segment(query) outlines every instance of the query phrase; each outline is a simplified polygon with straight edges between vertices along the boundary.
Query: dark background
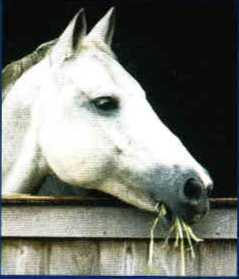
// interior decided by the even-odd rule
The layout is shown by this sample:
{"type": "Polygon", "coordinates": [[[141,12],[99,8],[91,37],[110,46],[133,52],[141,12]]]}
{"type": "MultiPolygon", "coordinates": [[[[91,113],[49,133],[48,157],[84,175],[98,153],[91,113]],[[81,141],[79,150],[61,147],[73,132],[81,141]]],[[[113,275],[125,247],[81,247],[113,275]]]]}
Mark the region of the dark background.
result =
{"type": "Polygon", "coordinates": [[[61,33],[75,13],[82,7],[86,8],[88,27],[91,28],[98,19],[102,17],[109,7],[113,5],[117,6],[117,23],[113,47],[121,63],[141,84],[146,91],[149,100],[160,117],[171,130],[178,135],[187,148],[200,163],[208,169],[214,180],[215,185],[214,196],[219,197],[236,196],[235,145],[235,109],[236,105],[235,86],[235,13],[232,1],[226,0],[176,0],[159,1],[155,0],[119,1],[90,1],[26,1],[6,0],[4,10],[5,35],[4,46],[4,65],[21,57],[32,51],[40,44],[56,37],[61,33]]]}

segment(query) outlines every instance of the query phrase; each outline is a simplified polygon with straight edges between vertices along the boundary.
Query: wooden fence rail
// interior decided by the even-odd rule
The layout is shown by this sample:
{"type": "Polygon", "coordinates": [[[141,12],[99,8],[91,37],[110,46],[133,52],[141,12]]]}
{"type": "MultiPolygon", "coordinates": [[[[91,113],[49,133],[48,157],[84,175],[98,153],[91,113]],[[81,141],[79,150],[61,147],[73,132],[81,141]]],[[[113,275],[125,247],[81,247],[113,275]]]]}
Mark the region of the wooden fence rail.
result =
{"type": "MultiPolygon", "coordinates": [[[[3,238],[1,274],[72,275],[144,275],[149,274],[147,266],[149,242],[149,232],[154,218],[151,214],[120,203],[109,200],[84,200],[77,198],[62,198],[38,197],[30,199],[12,198],[2,200],[2,234],[3,238]]],[[[236,275],[236,262],[237,222],[236,199],[222,199],[220,200],[212,200],[212,211],[198,224],[194,225],[193,230],[205,241],[196,246],[196,259],[192,261],[187,254],[186,261],[186,274],[198,276],[223,276],[236,275]]],[[[170,248],[162,248],[162,244],[167,233],[168,226],[162,223],[155,231],[155,249],[153,261],[153,273],[160,275],[180,275],[180,254],[178,250],[170,248]]]]}

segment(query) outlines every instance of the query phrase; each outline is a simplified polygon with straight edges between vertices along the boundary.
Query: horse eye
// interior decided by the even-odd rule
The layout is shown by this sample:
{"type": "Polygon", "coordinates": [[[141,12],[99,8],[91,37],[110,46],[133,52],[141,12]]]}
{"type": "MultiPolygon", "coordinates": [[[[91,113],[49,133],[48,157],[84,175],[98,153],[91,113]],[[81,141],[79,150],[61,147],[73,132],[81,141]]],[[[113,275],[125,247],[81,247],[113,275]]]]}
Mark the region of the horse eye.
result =
{"type": "Polygon", "coordinates": [[[93,103],[98,110],[107,111],[112,111],[118,109],[119,105],[118,100],[116,98],[110,97],[100,97],[93,100],[93,103]]]}

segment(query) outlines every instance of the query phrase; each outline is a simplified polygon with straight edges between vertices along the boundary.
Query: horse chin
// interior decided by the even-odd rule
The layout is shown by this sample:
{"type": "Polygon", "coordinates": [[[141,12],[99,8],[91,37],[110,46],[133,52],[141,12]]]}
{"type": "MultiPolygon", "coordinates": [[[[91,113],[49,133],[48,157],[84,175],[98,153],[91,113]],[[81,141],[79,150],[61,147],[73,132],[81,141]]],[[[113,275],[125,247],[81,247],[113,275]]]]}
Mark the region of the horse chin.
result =
{"type": "Polygon", "coordinates": [[[203,217],[208,213],[209,209],[209,204],[205,209],[201,210],[196,210],[193,208],[189,208],[185,207],[181,208],[179,207],[174,208],[169,206],[165,203],[164,204],[167,212],[165,218],[169,224],[172,224],[175,220],[176,217],[180,218],[182,220],[186,223],[190,225],[200,222],[203,217]]]}
{"type": "Polygon", "coordinates": [[[171,224],[175,219],[176,215],[173,209],[166,203],[165,202],[154,199],[146,192],[141,190],[141,189],[126,184],[113,181],[110,180],[105,183],[101,186],[97,190],[107,193],[139,209],[141,209],[152,213],[157,214],[159,213],[159,209],[158,206],[163,203],[165,205],[166,211],[165,219],[166,223],[171,224]]]}

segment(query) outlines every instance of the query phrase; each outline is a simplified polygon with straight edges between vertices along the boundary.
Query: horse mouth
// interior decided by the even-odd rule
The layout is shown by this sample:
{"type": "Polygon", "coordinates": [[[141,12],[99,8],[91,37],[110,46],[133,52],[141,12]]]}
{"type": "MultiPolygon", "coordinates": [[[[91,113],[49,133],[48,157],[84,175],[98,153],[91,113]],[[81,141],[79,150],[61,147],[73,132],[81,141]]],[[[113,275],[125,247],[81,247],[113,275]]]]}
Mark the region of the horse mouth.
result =
{"type": "Polygon", "coordinates": [[[205,209],[201,211],[196,210],[191,208],[184,208],[178,209],[172,208],[168,205],[165,203],[161,203],[164,205],[166,212],[166,213],[164,216],[166,222],[170,225],[174,222],[177,217],[184,221],[186,223],[190,225],[197,223],[208,213],[209,209],[210,208],[205,209]]]}
{"type": "Polygon", "coordinates": [[[171,224],[174,222],[177,217],[181,219],[186,223],[190,224],[195,223],[201,220],[204,215],[205,210],[207,209],[205,205],[193,207],[188,204],[181,201],[175,200],[167,200],[169,201],[157,199],[151,195],[146,192],[140,190],[123,183],[108,181],[108,183],[104,183],[101,188],[98,189],[102,192],[107,193],[117,198],[122,201],[132,205],[137,208],[150,212],[154,214],[159,214],[161,204],[164,205],[166,211],[164,217],[166,223],[171,224]]]}

